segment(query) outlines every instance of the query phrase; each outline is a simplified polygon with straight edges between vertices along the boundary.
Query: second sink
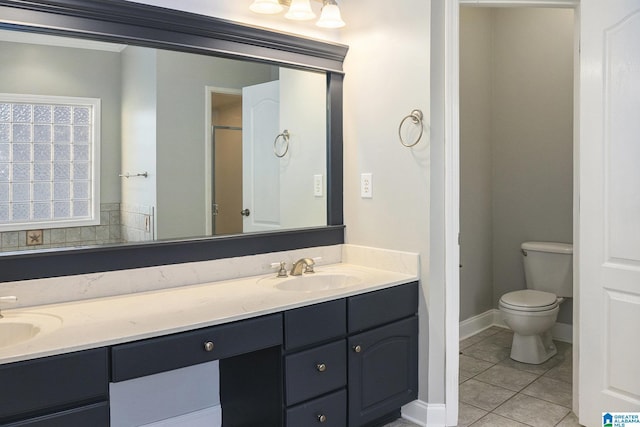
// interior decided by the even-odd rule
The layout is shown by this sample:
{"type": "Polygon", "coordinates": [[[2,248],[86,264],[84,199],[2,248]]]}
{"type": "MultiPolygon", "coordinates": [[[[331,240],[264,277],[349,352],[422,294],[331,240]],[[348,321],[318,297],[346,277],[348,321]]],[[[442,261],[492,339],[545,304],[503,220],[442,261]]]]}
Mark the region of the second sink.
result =
{"type": "Polygon", "coordinates": [[[44,314],[33,313],[8,314],[4,311],[4,317],[0,319],[0,348],[17,344],[34,338],[43,333],[56,329],[62,324],[62,320],[58,317],[44,314]]]}
{"type": "Polygon", "coordinates": [[[318,273],[307,274],[299,276],[291,276],[284,278],[271,277],[264,279],[274,285],[278,289],[286,291],[313,292],[344,288],[360,284],[362,280],[355,276],[349,274],[332,272],[328,273],[316,272],[318,273]]]}

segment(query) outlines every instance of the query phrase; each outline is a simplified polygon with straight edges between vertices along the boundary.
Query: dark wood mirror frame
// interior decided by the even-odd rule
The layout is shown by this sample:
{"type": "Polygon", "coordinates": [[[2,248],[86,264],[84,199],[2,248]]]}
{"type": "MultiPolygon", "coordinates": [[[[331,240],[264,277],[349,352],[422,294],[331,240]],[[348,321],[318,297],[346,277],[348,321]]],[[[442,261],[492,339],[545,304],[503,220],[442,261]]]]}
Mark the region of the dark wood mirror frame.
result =
{"type": "Polygon", "coordinates": [[[347,46],[294,36],[205,16],[119,0],[0,0],[0,29],[33,32],[62,36],[68,36],[209,55],[277,64],[304,69],[325,71],[327,76],[328,115],[327,168],[327,226],[273,232],[157,242],[19,252],[0,255],[0,282],[4,282],[201,261],[344,243],[343,206],[342,94],[343,71],[342,64],[348,50],[347,46]]]}

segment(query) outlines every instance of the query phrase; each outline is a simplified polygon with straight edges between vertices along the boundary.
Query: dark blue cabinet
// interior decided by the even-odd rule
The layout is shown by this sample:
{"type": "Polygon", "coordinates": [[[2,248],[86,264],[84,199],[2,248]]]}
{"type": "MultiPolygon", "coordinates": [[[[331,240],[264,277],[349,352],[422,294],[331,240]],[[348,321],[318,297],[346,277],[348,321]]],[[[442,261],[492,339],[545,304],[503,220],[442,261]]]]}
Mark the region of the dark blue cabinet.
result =
{"type": "Polygon", "coordinates": [[[7,364],[0,367],[0,425],[15,426],[50,427],[64,426],[66,427],[81,426],[109,427],[108,384],[109,379],[108,350],[104,348],[95,349],[7,364]]]}
{"type": "Polygon", "coordinates": [[[285,417],[287,427],[309,427],[319,425],[341,427],[358,427],[379,425],[399,416],[401,406],[417,398],[418,370],[418,283],[408,284],[284,312],[285,351],[284,355],[285,417]]]}

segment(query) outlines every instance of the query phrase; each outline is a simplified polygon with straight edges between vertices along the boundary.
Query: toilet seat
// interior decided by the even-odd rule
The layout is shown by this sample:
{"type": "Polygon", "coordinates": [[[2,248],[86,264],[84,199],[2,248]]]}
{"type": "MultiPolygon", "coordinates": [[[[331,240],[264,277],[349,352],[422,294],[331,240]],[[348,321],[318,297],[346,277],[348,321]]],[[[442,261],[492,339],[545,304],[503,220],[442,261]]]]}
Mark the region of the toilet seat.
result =
{"type": "Polygon", "coordinates": [[[499,303],[500,306],[511,310],[523,312],[536,312],[552,310],[558,306],[559,301],[556,295],[552,293],[528,289],[524,290],[510,292],[502,296],[499,303]]]}

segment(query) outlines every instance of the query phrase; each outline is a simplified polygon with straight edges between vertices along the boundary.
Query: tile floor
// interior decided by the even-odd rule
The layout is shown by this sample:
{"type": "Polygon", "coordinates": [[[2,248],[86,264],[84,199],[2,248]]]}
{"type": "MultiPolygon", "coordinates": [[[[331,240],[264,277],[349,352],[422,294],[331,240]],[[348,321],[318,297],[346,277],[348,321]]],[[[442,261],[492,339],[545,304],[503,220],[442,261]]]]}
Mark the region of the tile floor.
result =
{"type": "MultiPolygon", "coordinates": [[[[509,358],[512,336],[512,331],[497,327],[492,327],[460,342],[459,427],[578,427],[577,417],[571,412],[572,396],[572,345],[557,341],[558,354],[541,365],[532,365],[516,362],[509,358]]],[[[413,427],[414,425],[404,420],[398,420],[384,427],[413,427]]]]}

